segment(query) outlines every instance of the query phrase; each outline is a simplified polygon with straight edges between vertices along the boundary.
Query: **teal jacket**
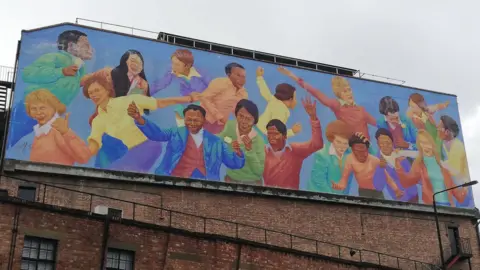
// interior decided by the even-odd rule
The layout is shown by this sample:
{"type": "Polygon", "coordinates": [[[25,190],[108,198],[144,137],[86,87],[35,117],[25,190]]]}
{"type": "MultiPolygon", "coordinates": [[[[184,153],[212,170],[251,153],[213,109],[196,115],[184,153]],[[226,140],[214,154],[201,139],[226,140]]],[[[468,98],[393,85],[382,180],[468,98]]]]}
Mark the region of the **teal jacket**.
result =
{"type": "Polygon", "coordinates": [[[347,186],[344,190],[334,190],[331,185],[331,181],[335,181],[337,183],[340,181],[345,163],[346,157],[351,151],[349,147],[342,157],[342,166],[341,168],[338,159],[335,155],[330,155],[329,151],[330,149],[331,143],[327,142],[324,147],[324,148],[318,151],[314,155],[314,163],[312,169],[311,176],[307,186],[308,191],[336,194],[343,195],[348,195],[353,175],[353,174],[349,177],[348,181],[347,186]]]}
{"type": "Polygon", "coordinates": [[[45,54],[41,56],[31,64],[23,69],[22,74],[22,79],[28,85],[25,91],[25,95],[39,89],[47,89],[52,93],[64,104],[68,106],[77,95],[80,88],[80,80],[85,74],[85,67],[83,66],[78,70],[76,76],[64,76],[62,70],[67,67],[74,65],[74,57],[70,54],[64,51],[60,51],[58,52],[45,54]]]}
{"type": "MultiPolygon", "coordinates": [[[[265,158],[265,144],[263,138],[259,129],[254,126],[254,130],[258,133],[252,140],[252,151],[246,151],[245,146],[241,143],[241,148],[245,155],[245,164],[243,168],[237,169],[227,169],[226,174],[233,179],[237,181],[242,181],[246,183],[261,180],[263,175],[265,158]]],[[[232,140],[237,140],[237,132],[236,134],[237,120],[229,120],[226,124],[223,131],[217,135],[224,141],[227,136],[232,140]]],[[[231,148],[231,143],[228,143],[230,150],[231,148]]]]}

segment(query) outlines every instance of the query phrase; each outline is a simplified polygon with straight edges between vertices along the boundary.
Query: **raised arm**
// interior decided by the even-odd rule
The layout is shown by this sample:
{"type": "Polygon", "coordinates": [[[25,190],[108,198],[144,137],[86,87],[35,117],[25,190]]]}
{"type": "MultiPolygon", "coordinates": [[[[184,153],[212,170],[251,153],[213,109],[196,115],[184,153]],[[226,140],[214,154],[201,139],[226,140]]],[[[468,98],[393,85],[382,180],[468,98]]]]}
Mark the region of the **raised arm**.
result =
{"type": "Polygon", "coordinates": [[[414,163],[410,171],[411,172],[405,172],[405,171],[401,163],[401,161],[405,158],[397,158],[395,161],[395,170],[397,173],[399,177],[400,182],[402,186],[406,188],[410,187],[419,183],[421,179],[421,167],[418,163],[414,163]]]}
{"type": "Polygon", "coordinates": [[[349,177],[353,171],[353,165],[352,163],[353,159],[352,155],[354,154],[349,154],[346,158],[345,162],[345,166],[343,170],[341,178],[338,184],[331,180],[330,181],[333,189],[338,190],[344,190],[347,186],[349,177]]]}
{"type": "Polygon", "coordinates": [[[313,103],[309,97],[301,101],[306,111],[310,118],[311,129],[312,135],[311,133],[311,138],[308,142],[291,144],[292,150],[298,157],[303,159],[307,157],[316,151],[320,150],[323,146],[323,140],[321,126],[319,121],[316,115],[316,101],[313,103]]]}
{"type": "Polygon", "coordinates": [[[430,113],[434,113],[440,110],[446,109],[448,106],[450,102],[448,101],[447,101],[443,103],[440,103],[428,106],[428,110],[430,113]]]}
{"type": "Polygon", "coordinates": [[[263,77],[264,73],[264,69],[262,67],[258,67],[256,71],[256,79],[257,85],[263,98],[268,102],[276,98],[273,96],[266,82],[263,77]]]}
{"type": "Polygon", "coordinates": [[[87,163],[92,155],[90,150],[86,143],[82,140],[70,129],[68,124],[69,118],[70,113],[67,113],[65,117],[58,118],[52,123],[52,127],[60,132],[55,136],[56,145],[65,153],[71,157],[77,162],[81,164],[87,163]]]}
{"type": "Polygon", "coordinates": [[[175,75],[173,74],[172,74],[171,70],[168,70],[161,78],[155,81],[151,89],[150,94],[152,96],[153,96],[157,93],[166,88],[171,84],[173,79],[175,75]]]}
{"type": "Polygon", "coordinates": [[[224,88],[225,83],[222,79],[224,78],[218,78],[213,80],[212,80],[208,86],[203,92],[200,97],[200,100],[203,108],[204,107],[207,111],[207,112],[215,117],[215,119],[219,120],[223,119],[223,115],[221,115],[215,105],[214,100],[222,91],[224,88]]]}
{"type": "Polygon", "coordinates": [[[140,110],[134,102],[129,104],[127,112],[130,117],[132,117],[136,125],[139,129],[149,140],[156,141],[169,141],[173,136],[176,130],[177,129],[162,129],[152,122],[145,118],[140,114],[140,110]]]}

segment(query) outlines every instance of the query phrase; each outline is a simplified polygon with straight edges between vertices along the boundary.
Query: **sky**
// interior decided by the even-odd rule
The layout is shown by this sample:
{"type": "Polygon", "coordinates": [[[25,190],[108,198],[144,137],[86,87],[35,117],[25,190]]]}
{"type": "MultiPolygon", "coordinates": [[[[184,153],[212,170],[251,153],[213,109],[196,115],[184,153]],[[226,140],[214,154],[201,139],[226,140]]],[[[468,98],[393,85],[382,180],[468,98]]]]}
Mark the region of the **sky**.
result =
{"type": "MultiPolygon", "coordinates": [[[[372,0],[352,1],[342,0],[331,1],[317,0],[244,0],[240,1],[200,0],[167,1],[163,0],[137,0],[133,2],[124,0],[84,0],[80,2],[66,2],[62,0],[52,0],[34,1],[18,0],[2,6],[2,15],[0,19],[0,66],[14,66],[16,47],[22,29],[31,29],[64,22],[75,22],[76,18],[81,18],[123,25],[156,32],[160,31],[255,50],[307,60],[358,69],[362,72],[404,80],[408,85],[457,95],[472,181],[480,179],[480,137],[475,134],[480,131],[480,102],[475,99],[480,96],[476,85],[477,65],[480,61],[480,15],[480,0],[449,1],[437,0],[406,0],[400,1],[372,0]]],[[[474,187],[476,202],[480,206],[480,184],[474,187]]],[[[84,24],[97,27],[101,25],[79,21],[84,24]]]]}

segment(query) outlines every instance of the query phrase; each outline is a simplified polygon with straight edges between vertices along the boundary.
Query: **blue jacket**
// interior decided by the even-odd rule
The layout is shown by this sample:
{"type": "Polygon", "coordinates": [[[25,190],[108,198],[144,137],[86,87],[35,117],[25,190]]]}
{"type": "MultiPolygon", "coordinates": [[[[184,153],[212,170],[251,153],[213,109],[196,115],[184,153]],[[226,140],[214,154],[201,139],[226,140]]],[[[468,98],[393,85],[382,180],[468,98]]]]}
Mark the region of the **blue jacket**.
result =
{"type": "MultiPolygon", "coordinates": [[[[136,123],[138,127],[145,135],[149,139],[153,141],[167,141],[168,143],[165,154],[161,163],[154,174],[168,176],[175,169],[181,158],[185,150],[189,132],[186,127],[175,127],[166,129],[162,129],[152,122],[144,118],[146,123],[143,125],[136,123]]],[[[229,149],[229,147],[218,137],[204,130],[203,146],[206,175],[206,180],[215,181],[220,181],[219,173],[222,163],[227,167],[231,169],[239,169],[243,167],[245,163],[245,157],[243,151],[241,157],[229,149]]]]}
{"type": "MultiPolygon", "coordinates": [[[[404,126],[402,129],[403,137],[406,142],[411,144],[412,145],[412,149],[410,150],[417,150],[416,143],[416,138],[417,130],[412,121],[408,118],[403,115],[400,115],[400,120],[404,126]]],[[[377,119],[377,127],[379,128],[383,128],[389,130],[388,124],[385,119],[383,115],[381,118],[377,119]]]]}

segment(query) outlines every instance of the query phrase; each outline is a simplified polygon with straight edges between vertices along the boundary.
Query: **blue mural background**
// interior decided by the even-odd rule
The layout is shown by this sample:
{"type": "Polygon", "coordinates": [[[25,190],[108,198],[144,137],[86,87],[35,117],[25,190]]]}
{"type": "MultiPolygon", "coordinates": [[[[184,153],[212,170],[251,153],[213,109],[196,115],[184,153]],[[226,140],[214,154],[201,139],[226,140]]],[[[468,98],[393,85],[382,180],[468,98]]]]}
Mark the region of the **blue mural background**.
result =
{"type": "MultiPolygon", "coordinates": [[[[66,30],[79,30],[87,34],[90,42],[95,52],[92,60],[86,61],[86,72],[91,73],[107,66],[114,67],[118,65],[121,57],[127,50],[132,49],[140,51],[144,58],[144,69],[150,85],[165,74],[170,68],[170,58],[173,52],[179,47],[158,42],[75,26],[65,25],[31,32],[23,32],[22,37],[17,80],[13,98],[14,105],[23,99],[26,85],[22,80],[20,74],[25,66],[30,64],[43,54],[57,51],[56,42],[58,34],[66,30]]],[[[400,113],[405,115],[408,98],[412,93],[419,92],[424,96],[427,103],[432,104],[450,101],[449,107],[435,114],[435,119],[439,120],[440,115],[446,114],[452,117],[460,124],[457,104],[455,96],[441,94],[392,85],[353,78],[349,78],[356,103],[365,107],[368,112],[376,118],[381,117],[378,107],[379,100],[384,96],[391,96],[400,104],[400,113]]],[[[278,72],[276,65],[201,51],[191,49],[195,58],[195,66],[205,71],[212,78],[225,77],[224,69],[227,64],[233,62],[239,63],[245,67],[247,75],[246,87],[250,99],[258,105],[260,113],[264,110],[266,103],[262,97],[256,83],[256,70],[260,65],[265,71],[264,77],[272,92],[277,84],[286,82],[296,86],[298,100],[306,96],[307,92],[292,81],[278,72]]],[[[70,127],[85,141],[90,133],[88,118],[95,110],[95,105],[80,92],[67,110],[70,114],[70,127]]],[[[319,89],[330,97],[334,97],[331,85],[332,75],[300,69],[288,68],[315,88],[319,89]]],[[[290,142],[302,142],[310,139],[311,133],[308,117],[300,103],[293,110],[286,126],[291,127],[295,122],[300,122],[303,128],[301,133],[289,139],[290,142]]],[[[6,159],[29,160],[29,146],[33,139],[33,133],[26,136],[6,152],[6,159]]],[[[148,117],[161,127],[170,127],[175,126],[174,114],[172,106],[152,112],[148,117]]],[[[331,111],[317,101],[317,112],[324,132],[328,123],[336,119],[331,111]]],[[[305,189],[311,170],[313,158],[311,156],[305,160],[301,173],[300,189],[305,189]]],[[[177,92],[178,85],[172,84],[154,97],[164,97],[177,92]]],[[[377,152],[377,146],[374,135],[377,128],[369,126],[372,145],[377,152]]],[[[357,185],[354,180],[350,195],[357,195],[357,185]]],[[[96,159],[92,158],[87,164],[78,166],[92,167],[96,159]]],[[[150,171],[153,172],[162,158],[161,155],[150,171]]],[[[11,121],[23,122],[23,119],[11,119],[11,121]]],[[[220,175],[223,180],[225,167],[220,175]]],[[[457,137],[463,141],[463,133],[457,137]]],[[[390,199],[389,195],[385,192],[386,198],[390,199]]]]}

